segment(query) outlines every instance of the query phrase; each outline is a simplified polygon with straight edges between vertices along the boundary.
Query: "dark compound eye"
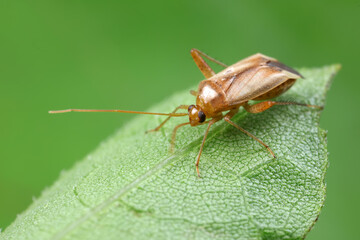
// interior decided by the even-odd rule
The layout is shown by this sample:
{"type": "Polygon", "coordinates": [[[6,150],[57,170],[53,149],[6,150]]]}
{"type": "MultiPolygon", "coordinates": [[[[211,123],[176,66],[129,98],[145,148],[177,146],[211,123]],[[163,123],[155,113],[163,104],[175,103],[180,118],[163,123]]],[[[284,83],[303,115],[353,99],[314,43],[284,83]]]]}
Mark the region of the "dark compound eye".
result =
{"type": "Polygon", "coordinates": [[[205,121],[206,119],[206,117],[203,111],[199,111],[198,114],[200,124],[201,123],[205,121]]]}
{"type": "Polygon", "coordinates": [[[191,111],[195,106],[194,105],[190,105],[188,108],[188,111],[191,111]]]}

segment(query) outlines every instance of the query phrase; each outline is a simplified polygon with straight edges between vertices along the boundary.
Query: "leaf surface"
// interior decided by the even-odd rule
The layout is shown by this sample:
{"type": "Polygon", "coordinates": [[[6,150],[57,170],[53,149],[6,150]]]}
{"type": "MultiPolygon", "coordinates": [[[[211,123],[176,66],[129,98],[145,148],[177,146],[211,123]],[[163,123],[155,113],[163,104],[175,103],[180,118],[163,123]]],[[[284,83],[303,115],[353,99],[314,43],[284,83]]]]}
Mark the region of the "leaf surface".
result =
{"type": "MultiPolygon", "coordinates": [[[[178,132],[176,150],[172,155],[168,151],[172,128],[177,124],[188,121],[186,117],[172,119],[159,132],[144,134],[145,130],[151,129],[158,125],[164,118],[159,116],[137,116],[70,170],[62,173],[54,185],[44,191],[41,196],[0,235],[0,239],[207,239],[300,239],[306,236],[317,219],[325,198],[325,173],[328,165],[326,139],[326,132],[319,128],[320,110],[297,106],[276,106],[260,114],[249,114],[242,110],[232,120],[268,144],[277,155],[277,159],[273,158],[265,148],[224,121],[220,121],[213,126],[206,142],[200,165],[201,179],[196,176],[194,164],[206,126],[181,128],[178,132]]],[[[331,82],[331,78],[339,69],[338,64],[316,69],[298,69],[306,78],[300,80],[287,92],[276,100],[289,100],[311,104],[324,105],[326,92],[331,82]]],[[[160,112],[169,112],[180,104],[194,104],[194,98],[187,91],[176,94],[149,110],[160,112]]]]}

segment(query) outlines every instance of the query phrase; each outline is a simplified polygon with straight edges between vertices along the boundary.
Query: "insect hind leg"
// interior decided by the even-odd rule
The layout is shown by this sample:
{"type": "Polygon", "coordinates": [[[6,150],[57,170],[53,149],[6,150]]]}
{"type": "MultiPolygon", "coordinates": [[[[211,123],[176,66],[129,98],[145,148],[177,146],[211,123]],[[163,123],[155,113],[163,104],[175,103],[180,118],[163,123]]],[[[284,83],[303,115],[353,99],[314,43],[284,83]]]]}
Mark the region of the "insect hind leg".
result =
{"type": "Polygon", "coordinates": [[[313,105],[295,102],[285,102],[269,101],[265,101],[253,105],[249,105],[247,102],[245,105],[243,105],[246,111],[252,113],[259,113],[264,111],[276,105],[295,105],[309,107],[314,108],[323,109],[323,106],[313,105]]]}

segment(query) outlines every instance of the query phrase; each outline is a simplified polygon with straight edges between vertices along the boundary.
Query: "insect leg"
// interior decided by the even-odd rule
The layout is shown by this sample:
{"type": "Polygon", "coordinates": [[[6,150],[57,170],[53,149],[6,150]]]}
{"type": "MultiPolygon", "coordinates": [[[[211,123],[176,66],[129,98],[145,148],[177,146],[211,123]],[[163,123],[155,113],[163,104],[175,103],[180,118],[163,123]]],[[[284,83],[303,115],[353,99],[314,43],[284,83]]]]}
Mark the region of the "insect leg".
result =
{"type": "MultiPolygon", "coordinates": [[[[171,154],[174,150],[175,146],[176,135],[178,128],[179,128],[186,125],[190,124],[190,122],[186,122],[188,123],[183,123],[178,125],[174,127],[172,134],[170,148],[169,147],[169,151],[171,154]]],[[[210,122],[211,121],[206,121],[200,124],[201,125],[206,124],[210,122]]]]}
{"type": "Polygon", "coordinates": [[[190,94],[196,97],[198,93],[197,91],[191,90],[190,89],[190,94]]]}
{"type": "Polygon", "coordinates": [[[212,61],[226,68],[228,66],[221,62],[213,58],[202,52],[197,49],[191,49],[191,54],[195,62],[200,70],[206,78],[210,78],[211,76],[215,75],[215,73],[212,69],[205,61],[203,58],[204,57],[211,61],[212,61]]]}
{"type": "Polygon", "coordinates": [[[296,105],[310,107],[314,108],[323,109],[323,107],[322,106],[312,105],[294,102],[283,102],[269,101],[265,101],[253,105],[249,105],[247,102],[244,106],[245,110],[251,113],[259,113],[264,111],[270,108],[275,105],[296,105]]]}
{"type": "Polygon", "coordinates": [[[225,68],[226,68],[229,66],[213,58],[201,51],[197,49],[193,48],[191,51],[195,51],[199,53],[198,54],[217,64],[225,68]]]}
{"type": "Polygon", "coordinates": [[[225,115],[224,120],[233,126],[249,136],[250,137],[257,141],[267,149],[271,154],[274,158],[276,158],[275,154],[273,152],[269,147],[269,146],[265,144],[265,143],[249,132],[239,126],[230,120],[238,111],[238,109],[234,110],[232,110],[228,113],[225,115]]]}
{"type": "Polygon", "coordinates": [[[171,154],[174,150],[175,145],[176,133],[178,129],[179,128],[186,125],[190,124],[190,122],[188,122],[180,124],[175,127],[174,128],[172,133],[171,142],[169,150],[169,151],[171,154]]]}
{"type": "MultiPolygon", "coordinates": [[[[146,131],[145,133],[158,131],[172,116],[167,117],[158,127],[157,127],[153,129],[146,131]]],[[[175,109],[172,113],[174,113],[178,111],[180,109],[188,109],[189,105],[181,105],[176,108],[175,109]]]]}
{"type": "Polygon", "coordinates": [[[196,160],[196,165],[195,163],[197,173],[198,175],[198,177],[200,177],[199,168],[199,163],[200,159],[203,149],[208,133],[211,126],[213,124],[218,121],[222,118],[222,115],[220,119],[220,117],[218,118],[214,118],[207,123],[209,123],[204,135],[202,143],[198,154],[196,160]]]}

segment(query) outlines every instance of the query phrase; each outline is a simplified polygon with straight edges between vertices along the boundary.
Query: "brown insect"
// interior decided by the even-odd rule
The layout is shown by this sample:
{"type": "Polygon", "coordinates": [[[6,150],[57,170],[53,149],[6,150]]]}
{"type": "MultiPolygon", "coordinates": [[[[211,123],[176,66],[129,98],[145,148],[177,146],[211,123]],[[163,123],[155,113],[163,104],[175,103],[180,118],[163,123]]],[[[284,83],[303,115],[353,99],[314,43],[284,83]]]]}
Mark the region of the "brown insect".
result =
{"type": "Polygon", "coordinates": [[[200,177],[199,168],[199,163],[201,155],[210,127],[216,122],[222,119],[260,143],[276,158],[274,153],[269,146],[249,132],[234,123],[231,119],[239,110],[240,107],[244,107],[247,112],[254,113],[260,113],[270,108],[275,105],[297,105],[322,109],[322,106],[311,105],[294,102],[279,102],[268,100],[278,96],[285,92],[295,83],[296,79],[304,77],[300,73],[275,59],[258,53],[242,60],[230,66],[224,64],[196,49],[192,49],[191,54],[198,67],[206,79],[200,82],[199,86],[197,91],[189,92],[196,97],[196,105],[179,105],[172,113],[159,113],[119,110],[101,110],[79,109],[72,109],[53,111],[49,111],[49,113],[82,112],[115,112],[141,114],[162,115],[169,116],[157,127],[146,132],[158,131],[171,117],[189,116],[189,121],[178,125],[173,129],[170,148],[171,153],[174,150],[176,133],[179,128],[186,125],[194,126],[208,124],[202,142],[195,164],[198,176],[200,177]],[[224,67],[225,69],[216,74],[205,61],[203,57],[224,67]],[[262,102],[251,105],[247,104],[249,100],[267,100],[262,102]],[[176,113],[181,109],[186,109],[188,113],[176,113]]]}

